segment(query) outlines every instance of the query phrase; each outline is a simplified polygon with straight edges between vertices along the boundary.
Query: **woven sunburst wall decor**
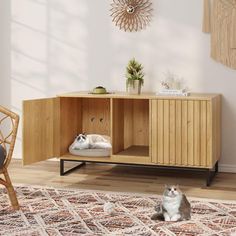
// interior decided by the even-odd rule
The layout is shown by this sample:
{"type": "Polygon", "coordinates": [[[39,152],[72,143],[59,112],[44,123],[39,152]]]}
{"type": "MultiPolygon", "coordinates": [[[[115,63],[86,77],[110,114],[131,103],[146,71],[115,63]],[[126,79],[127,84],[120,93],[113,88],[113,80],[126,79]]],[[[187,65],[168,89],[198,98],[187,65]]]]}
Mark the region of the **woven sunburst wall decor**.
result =
{"type": "Polygon", "coordinates": [[[152,2],[149,1],[151,0],[114,0],[111,4],[112,8],[111,9],[111,15],[113,18],[113,22],[115,22],[116,26],[125,31],[131,31],[129,32],[138,31],[146,28],[146,26],[150,23],[153,9],[152,8],[152,2]]]}

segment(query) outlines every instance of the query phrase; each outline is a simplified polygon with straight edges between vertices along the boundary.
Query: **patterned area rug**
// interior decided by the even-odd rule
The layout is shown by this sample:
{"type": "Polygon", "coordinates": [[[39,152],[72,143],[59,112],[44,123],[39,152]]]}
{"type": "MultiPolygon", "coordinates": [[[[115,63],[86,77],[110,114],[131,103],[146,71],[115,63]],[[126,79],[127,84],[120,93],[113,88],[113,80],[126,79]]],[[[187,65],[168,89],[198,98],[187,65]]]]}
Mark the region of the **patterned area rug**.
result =
{"type": "Polygon", "coordinates": [[[161,201],[161,196],[153,195],[141,195],[137,194],[91,191],[83,190],[59,189],[43,187],[29,186],[19,186],[15,187],[21,207],[20,211],[12,211],[8,204],[8,198],[5,189],[0,188],[0,235],[10,235],[14,236],[23,235],[32,236],[47,235],[54,236],[61,235],[65,236],[83,235],[87,236],[100,235],[123,235],[152,236],[156,235],[161,236],[185,235],[187,236],[202,235],[221,236],[236,235],[236,202],[218,201],[216,200],[190,199],[192,207],[192,220],[183,222],[169,222],[153,221],[149,218],[154,212],[154,206],[161,201]],[[116,205],[116,213],[112,216],[104,212],[103,208],[104,203],[110,201],[116,205]]]}

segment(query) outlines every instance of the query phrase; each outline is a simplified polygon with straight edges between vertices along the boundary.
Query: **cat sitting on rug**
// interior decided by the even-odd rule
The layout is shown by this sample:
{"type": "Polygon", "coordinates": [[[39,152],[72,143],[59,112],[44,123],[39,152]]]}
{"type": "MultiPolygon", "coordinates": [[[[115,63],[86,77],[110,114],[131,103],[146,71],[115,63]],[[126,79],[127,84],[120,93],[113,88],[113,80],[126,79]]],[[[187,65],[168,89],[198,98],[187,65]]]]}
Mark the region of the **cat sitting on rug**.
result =
{"type": "Polygon", "coordinates": [[[180,190],[178,185],[174,185],[168,186],[166,184],[165,189],[163,195],[162,204],[159,206],[155,207],[156,212],[151,218],[152,220],[173,221],[177,221],[190,220],[191,218],[191,207],[189,202],[184,194],[180,190]]]}
{"type": "Polygon", "coordinates": [[[108,136],[95,134],[79,134],[75,139],[71,146],[73,150],[74,149],[76,150],[87,149],[107,149],[111,148],[111,144],[109,140],[110,139],[108,136]]]}

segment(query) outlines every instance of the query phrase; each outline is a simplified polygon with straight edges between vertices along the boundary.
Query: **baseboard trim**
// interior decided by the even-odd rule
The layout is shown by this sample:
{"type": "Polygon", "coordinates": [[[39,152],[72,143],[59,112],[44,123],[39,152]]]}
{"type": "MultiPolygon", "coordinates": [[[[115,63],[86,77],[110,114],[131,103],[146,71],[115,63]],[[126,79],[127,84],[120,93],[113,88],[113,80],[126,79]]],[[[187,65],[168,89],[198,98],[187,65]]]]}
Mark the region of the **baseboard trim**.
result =
{"type": "Polygon", "coordinates": [[[236,173],[236,165],[231,165],[223,164],[219,164],[219,172],[235,173],[236,173]]]}

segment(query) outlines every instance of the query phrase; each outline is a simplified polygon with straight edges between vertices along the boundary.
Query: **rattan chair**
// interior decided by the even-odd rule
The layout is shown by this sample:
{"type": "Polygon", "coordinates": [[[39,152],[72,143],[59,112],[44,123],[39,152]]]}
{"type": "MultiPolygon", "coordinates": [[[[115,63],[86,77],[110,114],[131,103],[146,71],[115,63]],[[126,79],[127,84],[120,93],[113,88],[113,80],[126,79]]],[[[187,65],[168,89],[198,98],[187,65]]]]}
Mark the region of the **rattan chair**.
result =
{"type": "Polygon", "coordinates": [[[0,107],[0,142],[2,153],[4,152],[4,156],[5,158],[3,163],[0,167],[0,174],[4,174],[5,180],[2,178],[0,178],[0,184],[4,185],[6,187],[8,195],[10,199],[11,204],[14,210],[18,210],[19,209],[19,205],[14,188],[13,188],[7,169],[8,167],[12,158],[12,156],[15,144],[16,137],[19,121],[19,116],[16,114],[5,108],[1,106],[0,107]],[[7,126],[7,130],[5,130],[6,126],[7,126]],[[6,125],[3,124],[6,123],[6,125]]]}

